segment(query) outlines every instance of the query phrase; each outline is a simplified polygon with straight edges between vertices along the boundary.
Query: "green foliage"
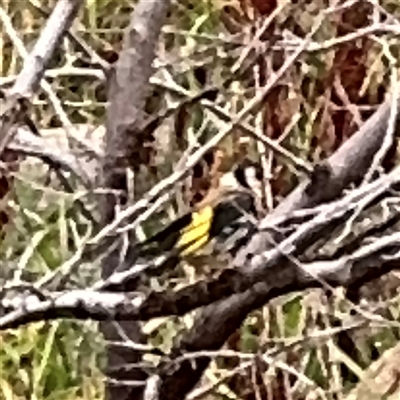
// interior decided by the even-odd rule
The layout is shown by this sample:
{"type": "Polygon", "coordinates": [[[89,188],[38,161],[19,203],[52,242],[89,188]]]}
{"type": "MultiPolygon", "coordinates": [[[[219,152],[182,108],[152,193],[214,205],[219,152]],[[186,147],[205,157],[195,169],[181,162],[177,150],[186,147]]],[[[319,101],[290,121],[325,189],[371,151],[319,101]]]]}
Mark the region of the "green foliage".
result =
{"type": "MultiPolygon", "coordinates": [[[[89,400],[100,399],[101,392],[100,375],[98,368],[99,362],[97,354],[101,354],[101,346],[98,335],[94,326],[78,324],[74,322],[65,321],[50,324],[43,323],[33,324],[15,331],[0,334],[0,347],[1,379],[13,394],[13,399],[24,399],[34,396],[39,400],[83,398],[86,385],[91,382],[91,386],[96,383],[97,389],[91,388],[92,396],[84,399],[89,400]]],[[[0,391],[0,399],[8,400],[6,395],[0,391]]]]}
{"type": "Polygon", "coordinates": [[[303,309],[302,304],[302,296],[297,296],[292,299],[290,299],[283,305],[282,310],[283,315],[285,320],[284,327],[284,336],[287,337],[295,336],[300,334],[299,328],[302,324],[301,323],[302,314],[303,309]]]}
{"type": "MultiPolygon", "coordinates": [[[[101,398],[102,385],[99,363],[102,352],[102,344],[95,324],[83,324],[69,321],[51,323],[41,323],[33,324],[15,331],[4,332],[0,334],[0,357],[1,383],[0,400],[34,398],[42,400],[59,399],[73,399],[96,400],[101,398]]],[[[57,268],[72,255],[68,241],[69,231],[68,227],[69,221],[68,212],[74,208],[73,197],[51,189],[46,191],[38,179],[32,186],[33,182],[17,181],[15,185],[15,204],[19,204],[13,219],[13,229],[9,229],[1,248],[3,260],[8,259],[11,264],[18,260],[24,279],[34,280],[45,275],[57,268]]]]}

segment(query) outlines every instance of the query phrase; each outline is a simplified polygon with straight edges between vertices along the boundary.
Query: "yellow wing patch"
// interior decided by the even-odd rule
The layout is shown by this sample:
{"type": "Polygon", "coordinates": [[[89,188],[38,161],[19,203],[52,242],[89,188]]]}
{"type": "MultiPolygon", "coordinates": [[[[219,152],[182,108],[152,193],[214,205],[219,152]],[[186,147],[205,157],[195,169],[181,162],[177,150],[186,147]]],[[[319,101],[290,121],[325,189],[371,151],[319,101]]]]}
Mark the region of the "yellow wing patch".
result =
{"type": "Polygon", "coordinates": [[[213,209],[210,205],[198,211],[192,213],[192,220],[190,225],[185,228],[182,232],[180,239],[177,244],[178,247],[183,247],[184,249],[181,254],[185,256],[192,253],[197,251],[207,243],[209,238],[209,231],[211,226],[213,215],[213,209]]]}

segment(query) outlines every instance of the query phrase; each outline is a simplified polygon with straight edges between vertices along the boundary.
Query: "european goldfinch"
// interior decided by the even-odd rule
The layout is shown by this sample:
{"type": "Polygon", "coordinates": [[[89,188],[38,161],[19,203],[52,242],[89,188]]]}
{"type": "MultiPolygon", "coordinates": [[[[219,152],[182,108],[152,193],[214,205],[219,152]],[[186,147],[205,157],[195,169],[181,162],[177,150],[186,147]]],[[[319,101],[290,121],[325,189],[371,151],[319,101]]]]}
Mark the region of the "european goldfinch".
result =
{"type": "Polygon", "coordinates": [[[192,211],[181,216],[159,232],[145,241],[141,247],[145,252],[150,251],[153,255],[175,250],[182,259],[194,255],[212,241],[220,251],[224,249],[223,244],[233,238],[233,234],[241,229],[244,237],[237,236],[239,240],[232,244],[226,250],[232,253],[241,245],[248,235],[250,229],[254,229],[261,197],[261,186],[262,172],[259,164],[246,160],[241,163],[231,172],[225,174],[220,178],[218,189],[212,189],[205,199],[195,206],[192,211]]]}

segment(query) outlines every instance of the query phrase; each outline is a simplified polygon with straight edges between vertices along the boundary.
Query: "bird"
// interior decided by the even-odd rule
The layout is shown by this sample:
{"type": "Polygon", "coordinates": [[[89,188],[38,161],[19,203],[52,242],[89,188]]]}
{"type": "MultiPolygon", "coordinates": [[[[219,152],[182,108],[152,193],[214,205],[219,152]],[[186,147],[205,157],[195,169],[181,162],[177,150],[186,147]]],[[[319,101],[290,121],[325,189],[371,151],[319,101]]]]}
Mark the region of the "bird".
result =
{"type": "Polygon", "coordinates": [[[209,243],[213,242],[213,250],[220,253],[227,251],[232,255],[248,240],[249,234],[256,229],[256,222],[259,214],[262,195],[262,169],[259,163],[246,158],[236,165],[233,170],[223,174],[220,178],[218,187],[211,189],[207,196],[190,210],[170,223],[158,232],[141,243],[141,255],[148,254],[158,255],[168,252],[174,252],[179,259],[192,259],[202,251],[209,243]]]}
{"type": "Polygon", "coordinates": [[[174,220],[155,234],[128,247],[123,260],[114,271],[123,273],[116,279],[112,279],[102,283],[103,290],[116,291],[148,290],[151,285],[151,277],[157,277],[158,284],[167,283],[171,273],[175,274],[177,266],[184,260],[183,269],[194,267],[194,273],[200,272],[203,276],[217,272],[226,266],[230,257],[234,257],[238,250],[248,242],[258,230],[257,222],[262,211],[261,205],[264,174],[260,164],[246,158],[240,162],[230,171],[225,173],[220,177],[218,187],[211,189],[205,198],[194,206],[190,210],[174,220]],[[131,267],[137,265],[137,271],[131,267]]]}

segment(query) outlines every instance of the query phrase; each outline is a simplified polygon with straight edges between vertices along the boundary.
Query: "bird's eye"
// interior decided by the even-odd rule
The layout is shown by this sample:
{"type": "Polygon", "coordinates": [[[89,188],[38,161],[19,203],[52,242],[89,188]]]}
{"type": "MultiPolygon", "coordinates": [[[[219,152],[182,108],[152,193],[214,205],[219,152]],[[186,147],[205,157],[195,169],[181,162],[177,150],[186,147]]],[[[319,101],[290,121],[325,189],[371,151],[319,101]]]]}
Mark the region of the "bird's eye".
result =
{"type": "Polygon", "coordinates": [[[256,168],[255,166],[255,176],[257,180],[261,181],[263,178],[263,172],[261,166],[257,166],[256,168]]]}

